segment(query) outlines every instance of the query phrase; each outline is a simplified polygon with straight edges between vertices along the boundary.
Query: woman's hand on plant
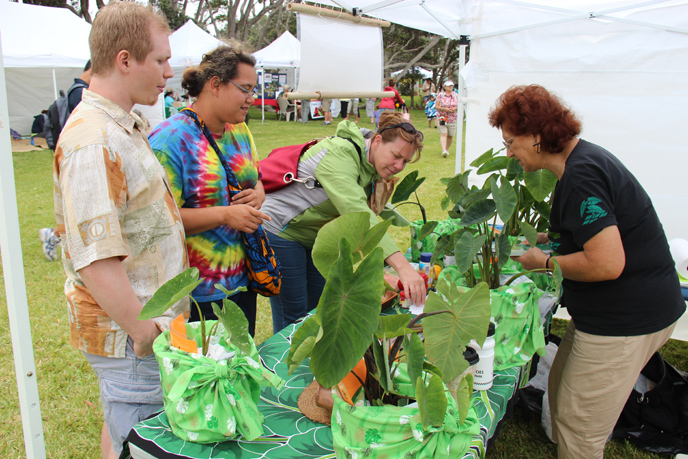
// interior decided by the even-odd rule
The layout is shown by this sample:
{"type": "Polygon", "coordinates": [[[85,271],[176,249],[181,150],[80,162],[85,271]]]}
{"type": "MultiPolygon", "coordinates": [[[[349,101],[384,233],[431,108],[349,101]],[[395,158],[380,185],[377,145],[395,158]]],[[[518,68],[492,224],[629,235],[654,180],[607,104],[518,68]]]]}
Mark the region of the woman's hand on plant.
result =
{"type": "Polygon", "coordinates": [[[545,268],[545,264],[548,257],[542,250],[534,246],[519,257],[513,257],[513,259],[521,264],[525,270],[529,270],[545,268]]]}
{"type": "Polygon", "coordinates": [[[269,216],[249,205],[243,204],[222,207],[225,213],[225,225],[237,230],[248,233],[252,233],[266,220],[272,220],[269,216]]]}
{"type": "Polygon", "coordinates": [[[403,268],[398,271],[399,277],[404,289],[405,298],[410,298],[413,304],[420,306],[420,305],[424,305],[427,295],[426,288],[426,282],[418,272],[414,270],[412,266],[408,264],[408,268],[403,268]]]}

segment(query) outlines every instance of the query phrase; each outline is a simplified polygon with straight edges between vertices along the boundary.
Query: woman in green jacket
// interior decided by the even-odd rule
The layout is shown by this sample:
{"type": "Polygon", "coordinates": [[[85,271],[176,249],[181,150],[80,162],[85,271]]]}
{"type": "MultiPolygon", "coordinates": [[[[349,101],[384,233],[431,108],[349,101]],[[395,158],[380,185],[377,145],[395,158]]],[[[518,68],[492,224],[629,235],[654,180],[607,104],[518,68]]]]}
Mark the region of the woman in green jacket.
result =
{"type": "MultiPolygon", "coordinates": [[[[341,215],[354,212],[369,212],[371,225],[379,223],[379,217],[367,206],[373,183],[378,179],[388,179],[402,171],[409,162],[420,159],[423,135],[399,113],[389,112],[382,115],[376,132],[358,128],[354,122],[344,121],[337,126],[336,136],[322,140],[303,154],[299,162],[298,173],[299,178],[314,177],[316,186],[310,188],[299,182],[267,195],[261,210],[273,219],[264,223],[272,246],[282,266],[282,281],[280,295],[270,298],[273,318],[273,332],[278,331],[301,318],[317,306],[325,281],[313,264],[311,251],[319,229],[330,221],[341,215]]],[[[406,296],[416,304],[424,304],[426,291],[424,281],[399,250],[389,235],[385,235],[379,245],[383,249],[386,263],[396,270],[404,286],[406,296]]]]}

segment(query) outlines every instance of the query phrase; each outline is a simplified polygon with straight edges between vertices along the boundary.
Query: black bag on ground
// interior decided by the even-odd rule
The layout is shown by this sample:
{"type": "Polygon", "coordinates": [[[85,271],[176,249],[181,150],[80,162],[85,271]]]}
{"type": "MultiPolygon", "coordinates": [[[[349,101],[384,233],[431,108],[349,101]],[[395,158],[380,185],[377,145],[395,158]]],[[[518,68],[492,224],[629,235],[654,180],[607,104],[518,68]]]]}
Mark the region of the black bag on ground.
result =
{"type": "Polygon", "coordinates": [[[628,399],[613,431],[613,437],[626,438],[642,449],[662,454],[688,453],[688,380],[685,373],[679,371],[665,361],[657,351],[643,369],[636,385],[628,399]],[[647,380],[649,391],[638,391],[639,385],[644,385],[647,380]]]}

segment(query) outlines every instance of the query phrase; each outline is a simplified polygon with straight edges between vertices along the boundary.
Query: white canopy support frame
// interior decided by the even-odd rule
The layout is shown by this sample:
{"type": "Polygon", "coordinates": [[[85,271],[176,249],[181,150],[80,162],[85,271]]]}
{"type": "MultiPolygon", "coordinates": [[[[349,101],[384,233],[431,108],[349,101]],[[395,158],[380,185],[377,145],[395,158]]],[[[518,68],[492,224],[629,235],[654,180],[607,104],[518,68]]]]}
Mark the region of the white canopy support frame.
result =
{"type": "Polygon", "coordinates": [[[0,227],[0,243],[10,329],[25,446],[26,458],[44,459],[46,455],[35,364],[34,358],[22,255],[22,248],[19,227],[19,222],[9,126],[9,114],[3,58],[0,54],[0,221],[4,222],[0,227]]]}

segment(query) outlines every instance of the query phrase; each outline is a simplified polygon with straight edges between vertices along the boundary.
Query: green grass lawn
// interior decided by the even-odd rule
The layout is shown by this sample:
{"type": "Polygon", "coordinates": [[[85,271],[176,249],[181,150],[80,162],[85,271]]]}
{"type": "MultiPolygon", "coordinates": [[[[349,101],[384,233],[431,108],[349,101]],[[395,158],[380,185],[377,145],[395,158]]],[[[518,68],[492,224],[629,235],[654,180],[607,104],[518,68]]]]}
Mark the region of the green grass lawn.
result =
{"type": "MultiPolygon", "coordinates": [[[[14,153],[13,158],[31,328],[47,453],[49,458],[100,458],[99,439],[102,419],[96,378],[83,356],[68,344],[67,310],[62,290],[64,278],[61,262],[49,262],[44,258],[38,238],[38,229],[54,225],[52,205],[52,151],[14,153]]],[[[3,305],[0,311],[0,385],[3,393],[0,399],[0,459],[25,457],[8,321],[7,310],[3,305]]],[[[430,219],[446,218],[438,205],[444,193],[438,179],[454,175],[454,160],[440,156],[439,137],[435,130],[429,128],[423,111],[412,111],[412,120],[425,134],[425,147],[420,162],[409,165],[402,175],[414,170],[420,170],[420,175],[428,177],[418,193],[430,219]]],[[[494,447],[487,455],[491,458],[555,458],[556,450],[543,434],[538,418],[517,409],[513,418],[505,423],[494,447]]],[[[261,159],[275,147],[306,142],[314,138],[334,135],[336,125],[322,126],[319,120],[304,125],[299,122],[276,122],[274,113],[266,114],[266,124],[261,124],[259,111],[253,108],[250,125],[261,159]]],[[[608,445],[605,458],[650,458],[659,457],[638,450],[624,442],[615,441],[608,445]]],[[[663,349],[666,359],[682,370],[688,370],[688,344],[672,341],[663,349]]],[[[267,300],[261,299],[259,305],[256,342],[261,342],[270,336],[272,328],[270,309],[267,300]]],[[[392,235],[404,252],[409,246],[409,229],[393,228],[392,235]]],[[[419,219],[420,215],[416,206],[407,205],[399,209],[408,219],[419,219]]],[[[555,321],[554,333],[563,334],[565,321],[555,321]]],[[[360,127],[371,127],[363,109],[360,127]]],[[[7,304],[3,283],[0,287],[0,303],[7,304]]]]}

